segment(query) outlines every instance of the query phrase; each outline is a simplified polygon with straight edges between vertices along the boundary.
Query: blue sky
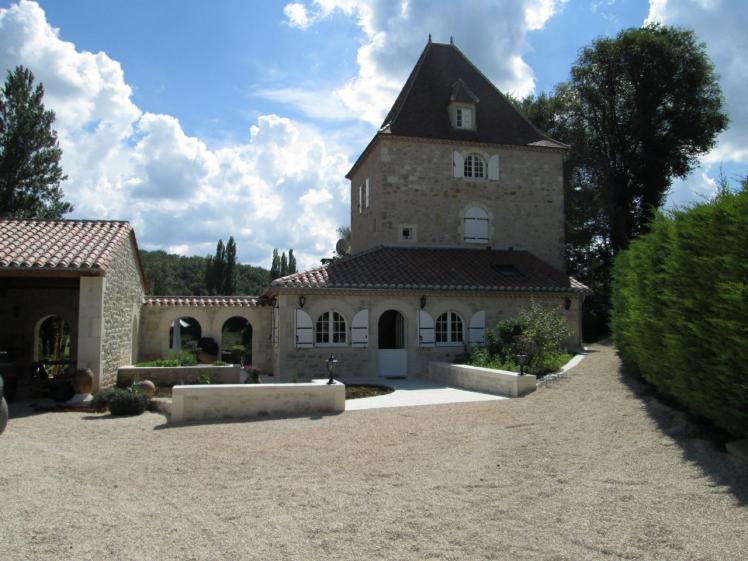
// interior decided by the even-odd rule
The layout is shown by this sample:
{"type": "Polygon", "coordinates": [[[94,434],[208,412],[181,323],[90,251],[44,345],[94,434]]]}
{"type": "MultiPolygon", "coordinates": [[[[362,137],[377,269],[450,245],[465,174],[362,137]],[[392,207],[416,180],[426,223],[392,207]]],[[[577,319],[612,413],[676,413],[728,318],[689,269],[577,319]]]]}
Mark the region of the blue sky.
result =
{"type": "Polygon", "coordinates": [[[45,84],[47,105],[55,109],[67,175],[65,191],[76,207],[74,217],[128,219],[135,225],[141,247],[190,254],[211,254],[218,238],[236,237],[241,261],[268,265],[272,247],[294,248],[302,266],[313,266],[335,246],[335,227],[349,222],[349,187],[343,176],[377,128],[431,33],[435,41],[447,42],[452,34],[457,45],[503,90],[522,95],[547,91],[566,77],[579,49],[596,37],[650,21],[693,27],[715,61],[732,119],[731,128],[691,177],[674,185],[670,204],[682,204],[710,194],[721,166],[730,177],[748,174],[748,108],[742,99],[742,83],[748,67],[742,60],[748,41],[743,30],[748,22],[748,2],[720,0],[527,0],[446,2],[357,0],[314,0],[305,2],[235,1],[198,2],[193,0],[126,1],[58,0],[14,3],[0,0],[0,72],[23,63],[45,84]]]}

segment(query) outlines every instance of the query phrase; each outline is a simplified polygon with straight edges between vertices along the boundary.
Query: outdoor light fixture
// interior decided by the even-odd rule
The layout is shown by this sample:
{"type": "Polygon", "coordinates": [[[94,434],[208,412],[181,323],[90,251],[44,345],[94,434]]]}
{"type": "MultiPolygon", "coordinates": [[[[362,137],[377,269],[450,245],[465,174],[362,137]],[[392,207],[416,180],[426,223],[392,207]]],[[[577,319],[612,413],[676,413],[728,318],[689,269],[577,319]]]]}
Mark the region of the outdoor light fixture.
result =
{"type": "Polygon", "coordinates": [[[330,354],[330,356],[327,360],[326,363],[329,375],[329,379],[327,384],[330,385],[334,384],[334,380],[333,378],[335,366],[338,362],[336,358],[335,360],[334,354],[330,354]]]}
{"type": "Polygon", "coordinates": [[[425,308],[426,302],[426,298],[423,294],[420,298],[420,307],[421,309],[425,308]]]}
{"type": "Polygon", "coordinates": [[[568,297],[566,297],[564,301],[564,306],[565,310],[569,310],[571,306],[571,299],[568,297]]]}
{"type": "Polygon", "coordinates": [[[528,356],[527,354],[517,354],[516,357],[520,365],[520,376],[524,376],[524,366],[527,360],[528,356]]]}
{"type": "Polygon", "coordinates": [[[305,304],[306,300],[304,295],[300,295],[298,301],[300,308],[303,308],[305,304]]]}

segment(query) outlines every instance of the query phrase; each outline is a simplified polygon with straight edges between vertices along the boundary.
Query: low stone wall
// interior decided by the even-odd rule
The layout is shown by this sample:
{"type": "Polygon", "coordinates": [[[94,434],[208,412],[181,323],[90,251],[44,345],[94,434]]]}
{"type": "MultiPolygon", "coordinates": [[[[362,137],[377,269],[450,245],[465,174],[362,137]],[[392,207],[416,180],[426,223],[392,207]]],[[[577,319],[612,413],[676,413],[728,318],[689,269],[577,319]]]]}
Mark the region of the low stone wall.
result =
{"type": "Polygon", "coordinates": [[[316,380],[310,383],[288,384],[252,384],[200,385],[174,386],[172,393],[171,423],[186,421],[226,419],[235,419],[271,416],[289,416],[314,413],[337,413],[345,411],[345,385],[339,382],[329,385],[323,380],[316,380]]]}
{"type": "Polygon", "coordinates": [[[450,386],[462,389],[509,397],[519,397],[535,391],[537,382],[536,376],[527,374],[521,376],[517,373],[480,367],[442,362],[430,362],[427,372],[421,376],[425,379],[450,386]]]}
{"type": "Polygon", "coordinates": [[[195,384],[201,375],[207,374],[213,383],[222,384],[236,384],[241,383],[240,374],[240,367],[236,365],[217,366],[207,365],[197,366],[165,367],[136,367],[130,366],[118,368],[117,385],[121,387],[128,386],[137,378],[138,381],[151,380],[158,386],[171,386],[177,384],[195,384]]]}

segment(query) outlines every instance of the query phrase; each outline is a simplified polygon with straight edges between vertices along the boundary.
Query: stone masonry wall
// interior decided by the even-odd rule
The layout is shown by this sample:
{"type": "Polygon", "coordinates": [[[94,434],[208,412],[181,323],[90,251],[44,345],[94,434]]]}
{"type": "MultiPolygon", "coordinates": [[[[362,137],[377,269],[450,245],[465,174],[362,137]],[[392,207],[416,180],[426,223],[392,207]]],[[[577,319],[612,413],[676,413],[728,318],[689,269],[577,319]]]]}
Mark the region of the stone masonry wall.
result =
{"type": "Polygon", "coordinates": [[[101,387],[106,387],[115,384],[119,366],[132,364],[137,354],[140,310],[143,302],[144,292],[133,241],[129,238],[119,249],[106,273],[104,288],[103,308],[102,365],[101,387]]]}
{"type": "Polygon", "coordinates": [[[558,309],[567,320],[574,335],[566,342],[569,347],[579,347],[581,343],[580,311],[582,302],[579,295],[569,294],[571,309],[565,310],[565,295],[541,293],[535,294],[427,293],[403,292],[325,291],[285,291],[278,296],[280,305],[279,346],[274,371],[280,382],[295,377],[300,381],[327,376],[325,361],[332,352],[339,361],[335,376],[344,379],[379,376],[378,322],[381,314],[390,309],[398,310],[405,318],[408,375],[412,376],[427,371],[429,361],[450,362],[465,351],[465,347],[418,347],[417,316],[422,295],[426,297],[425,310],[435,319],[445,311],[456,311],[463,319],[464,333],[468,333],[469,321],[474,313],[482,310],[486,312],[485,328],[494,327],[499,320],[513,317],[524,307],[529,306],[532,298],[544,305],[558,309]],[[303,310],[310,315],[313,323],[322,313],[332,310],[342,314],[346,321],[348,342],[344,345],[307,348],[295,348],[295,311],[298,306],[298,296],[303,293],[306,300],[303,310]],[[369,309],[369,332],[367,348],[352,348],[349,343],[352,317],[361,309],[369,309]]]}
{"type": "Polygon", "coordinates": [[[490,222],[489,245],[495,249],[525,249],[557,268],[564,270],[564,224],[562,152],[558,150],[504,146],[382,136],[351,178],[352,208],[352,244],[354,253],[379,245],[436,245],[447,246],[464,245],[463,219],[465,210],[472,206],[482,206],[488,213],[490,222]],[[453,151],[481,154],[486,161],[494,154],[498,154],[500,161],[499,181],[453,178],[453,151]],[[358,215],[358,187],[366,178],[370,178],[370,208],[358,215]],[[402,225],[416,226],[416,240],[409,242],[399,240],[402,225]]]}

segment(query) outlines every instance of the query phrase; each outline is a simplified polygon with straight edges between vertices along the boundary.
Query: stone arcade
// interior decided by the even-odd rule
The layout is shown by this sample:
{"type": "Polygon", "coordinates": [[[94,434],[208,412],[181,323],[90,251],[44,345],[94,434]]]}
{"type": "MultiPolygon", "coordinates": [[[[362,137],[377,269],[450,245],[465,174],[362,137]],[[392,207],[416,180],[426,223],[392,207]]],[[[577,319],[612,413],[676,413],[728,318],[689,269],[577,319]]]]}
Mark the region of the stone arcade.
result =
{"type": "Polygon", "coordinates": [[[259,297],[149,297],[133,230],[126,222],[14,220],[0,220],[0,350],[8,350],[11,364],[19,368],[39,359],[38,328],[49,317],[61,318],[68,324],[70,358],[94,372],[96,388],[114,383],[118,368],[148,356],[168,356],[172,334],[187,317],[200,334],[222,344],[223,326],[234,317],[251,326],[252,363],[281,381],[325,376],[325,359],[332,351],[339,358],[339,377],[414,376],[424,372],[429,361],[450,361],[470,344],[483,344],[484,330],[535,301],[564,313],[573,332],[569,346],[581,345],[581,308],[587,288],[564,274],[564,218],[562,160],[566,146],[546,136],[525,119],[456,46],[429,42],[378,132],[350,170],[352,255],[276,281],[259,297]]]}

